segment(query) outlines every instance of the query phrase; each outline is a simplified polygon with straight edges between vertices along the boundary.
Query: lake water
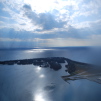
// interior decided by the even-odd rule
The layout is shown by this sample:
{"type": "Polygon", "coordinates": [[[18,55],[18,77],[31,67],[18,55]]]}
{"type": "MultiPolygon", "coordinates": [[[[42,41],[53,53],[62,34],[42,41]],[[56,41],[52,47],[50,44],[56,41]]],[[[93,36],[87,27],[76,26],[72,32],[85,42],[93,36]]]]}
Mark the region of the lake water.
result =
{"type": "MultiPolygon", "coordinates": [[[[57,71],[55,71],[49,68],[40,68],[39,66],[29,65],[0,65],[0,101],[101,101],[101,84],[99,84],[95,82],[87,80],[81,80],[69,81],[69,83],[66,82],[60,77],[68,74],[69,73],[65,72],[65,64],[61,64],[63,68],[57,71]]],[[[76,61],[94,64],[100,64],[101,62],[101,57],[100,53],[101,53],[100,49],[91,48],[83,47],[71,47],[73,48],[55,49],[40,49],[14,50],[16,49],[10,50],[0,50],[0,61],[11,60],[27,59],[36,58],[56,57],[63,57],[71,59],[76,61]]]]}

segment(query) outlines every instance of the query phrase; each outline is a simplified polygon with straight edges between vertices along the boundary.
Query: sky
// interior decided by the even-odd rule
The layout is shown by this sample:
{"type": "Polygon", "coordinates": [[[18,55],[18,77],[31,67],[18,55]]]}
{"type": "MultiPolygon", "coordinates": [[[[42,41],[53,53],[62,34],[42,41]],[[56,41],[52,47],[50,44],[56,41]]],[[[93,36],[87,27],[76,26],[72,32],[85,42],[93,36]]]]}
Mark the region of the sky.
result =
{"type": "Polygon", "coordinates": [[[56,47],[75,46],[101,46],[101,0],[0,0],[0,48],[24,48],[45,47],[56,47]]]}

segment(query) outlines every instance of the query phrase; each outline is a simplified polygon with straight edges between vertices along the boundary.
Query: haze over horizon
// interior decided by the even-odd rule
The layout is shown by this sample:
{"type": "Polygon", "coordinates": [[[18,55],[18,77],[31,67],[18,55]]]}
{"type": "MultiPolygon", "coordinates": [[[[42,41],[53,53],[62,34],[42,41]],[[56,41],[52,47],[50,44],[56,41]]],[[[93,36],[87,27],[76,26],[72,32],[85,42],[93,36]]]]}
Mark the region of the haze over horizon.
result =
{"type": "Polygon", "coordinates": [[[24,48],[45,47],[58,47],[77,46],[101,46],[101,0],[16,0],[18,1],[12,0],[0,0],[0,48],[24,48]]]}

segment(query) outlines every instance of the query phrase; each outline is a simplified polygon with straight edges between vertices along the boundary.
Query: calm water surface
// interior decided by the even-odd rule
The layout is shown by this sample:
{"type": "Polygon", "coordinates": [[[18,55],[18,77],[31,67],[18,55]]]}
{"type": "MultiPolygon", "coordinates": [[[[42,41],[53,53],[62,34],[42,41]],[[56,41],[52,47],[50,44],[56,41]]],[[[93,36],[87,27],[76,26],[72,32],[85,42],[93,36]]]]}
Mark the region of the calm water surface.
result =
{"type": "MultiPolygon", "coordinates": [[[[64,81],[60,76],[67,75],[69,74],[65,72],[65,64],[61,64],[63,68],[58,71],[55,71],[49,68],[40,68],[39,66],[29,65],[0,65],[0,101],[101,101],[101,84],[96,83],[91,81],[85,80],[81,80],[71,81],[68,83],[64,81]]],[[[25,59],[47,57],[63,57],[70,58],[70,59],[82,62],[91,63],[100,63],[100,55],[99,50],[94,51],[96,50],[89,48],[70,48],[66,49],[40,49],[20,50],[0,50],[0,61],[8,60],[25,59]]]]}

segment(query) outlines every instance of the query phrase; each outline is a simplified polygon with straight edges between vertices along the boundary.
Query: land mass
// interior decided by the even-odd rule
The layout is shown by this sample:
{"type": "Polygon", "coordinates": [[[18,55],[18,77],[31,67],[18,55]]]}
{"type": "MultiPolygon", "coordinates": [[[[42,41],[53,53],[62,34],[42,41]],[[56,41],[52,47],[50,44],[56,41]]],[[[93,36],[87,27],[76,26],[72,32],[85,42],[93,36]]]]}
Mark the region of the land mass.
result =
{"type": "Polygon", "coordinates": [[[67,81],[70,80],[86,79],[93,81],[94,81],[101,84],[101,70],[100,66],[96,66],[91,64],[85,63],[74,61],[70,59],[63,57],[49,57],[45,58],[39,58],[27,59],[17,60],[1,61],[0,62],[1,65],[13,65],[17,64],[18,65],[28,65],[32,64],[36,66],[39,66],[43,68],[50,68],[56,71],[60,70],[62,67],[61,63],[66,63],[65,68],[66,66],[66,70],[64,70],[70,74],[71,75],[63,76],[62,75],[63,80],[67,81]]]}

